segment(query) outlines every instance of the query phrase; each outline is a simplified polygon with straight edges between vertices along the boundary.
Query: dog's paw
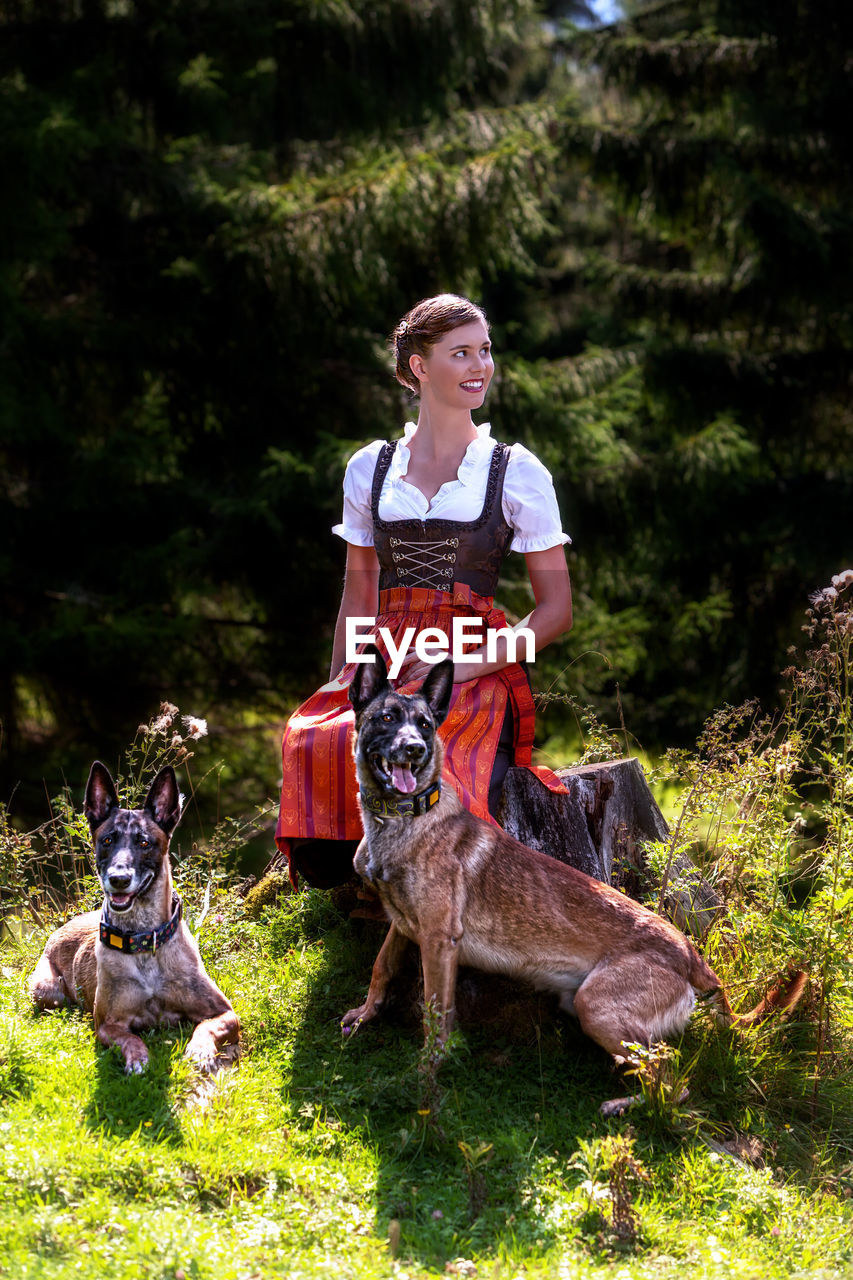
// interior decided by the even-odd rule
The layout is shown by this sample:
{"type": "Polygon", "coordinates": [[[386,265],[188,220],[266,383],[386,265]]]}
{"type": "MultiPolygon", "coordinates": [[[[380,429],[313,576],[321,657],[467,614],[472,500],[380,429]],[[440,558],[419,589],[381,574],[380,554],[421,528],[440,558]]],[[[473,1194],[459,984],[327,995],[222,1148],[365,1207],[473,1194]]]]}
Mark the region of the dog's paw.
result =
{"type": "Polygon", "coordinates": [[[208,1042],[191,1042],[185,1051],[184,1057],[199,1073],[207,1075],[213,1074],[217,1069],[217,1049],[215,1044],[208,1042]]]}
{"type": "Polygon", "coordinates": [[[142,1074],[147,1068],[149,1059],[147,1051],[140,1052],[131,1050],[125,1052],[125,1063],[124,1070],[126,1075],[135,1074],[142,1074]]]}
{"type": "Polygon", "coordinates": [[[34,975],[30,987],[31,1000],[38,1011],[50,1011],[65,1007],[73,1003],[70,999],[66,985],[61,976],[43,978],[39,978],[34,975]]]}
{"type": "Polygon", "coordinates": [[[232,1040],[220,1045],[213,1036],[194,1036],[185,1050],[184,1057],[194,1068],[199,1075],[212,1076],[226,1068],[235,1065],[241,1057],[242,1051],[239,1040],[232,1040]]]}
{"type": "Polygon", "coordinates": [[[612,1099],[604,1102],[600,1105],[599,1111],[602,1116],[606,1118],[617,1118],[622,1116],[632,1107],[642,1100],[642,1095],[632,1095],[624,1097],[612,1099]]]}
{"type": "Polygon", "coordinates": [[[344,1038],[351,1038],[357,1032],[364,1022],[369,1021],[373,1014],[368,1008],[366,1004],[360,1007],[349,1011],[342,1017],[340,1025],[341,1029],[341,1033],[344,1038]]]}

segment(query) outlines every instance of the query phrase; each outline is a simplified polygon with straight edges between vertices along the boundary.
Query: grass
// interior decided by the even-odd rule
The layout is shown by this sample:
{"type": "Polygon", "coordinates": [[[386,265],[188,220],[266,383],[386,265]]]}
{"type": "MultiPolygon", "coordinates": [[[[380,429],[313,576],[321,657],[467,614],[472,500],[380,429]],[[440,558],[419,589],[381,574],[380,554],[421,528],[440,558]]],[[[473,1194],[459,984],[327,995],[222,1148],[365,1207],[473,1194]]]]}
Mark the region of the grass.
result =
{"type": "MultiPolygon", "coordinates": [[[[604,1120],[598,1104],[627,1091],[608,1059],[546,1001],[498,985],[483,986],[472,1008],[470,980],[460,982],[460,1026],[437,1080],[423,1071],[415,989],[392,1015],[343,1043],[338,1019],[363,998],[383,928],[350,918],[344,898],[310,891],[281,898],[256,911],[236,891],[227,869],[266,819],[222,820],[208,843],[177,859],[176,878],[209,971],[233,1002],[242,1022],[244,1054],[240,1067],[220,1076],[207,1106],[199,1108],[182,1051],[188,1034],[152,1032],[148,1073],[126,1079],[117,1055],[96,1045],[90,1018],[76,1010],[35,1016],[26,986],[49,928],[69,909],[96,903],[86,828],[66,788],[41,832],[21,835],[0,806],[0,894],[5,930],[0,941],[0,1275],[20,1279],[128,1275],[144,1280],[233,1280],[461,1276],[628,1280],[853,1277],[853,569],[813,598],[807,630],[814,647],[789,674],[792,692],[783,714],[772,720],[751,704],[714,713],[694,754],[673,753],[664,782],[679,794],[670,842],[647,846],[647,901],[654,903],[677,850],[698,860],[724,906],[701,946],[739,1010],[751,1007],[772,975],[792,961],[810,974],[810,989],[792,1019],[772,1021],[745,1036],[720,1030],[699,1010],[679,1045],[647,1052],[631,1089],[643,1098],[626,1120],[604,1120]]],[[[138,732],[123,777],[122,795],[142,794],[153,770],[172,755],[186,773],[199,721],[176,733],[177,709],[165,703],[160,718],[138,732]]],[[[595,760],[621,753],[623,743],[585,714],[585,756],[595,760]]]]}
{"type": "MultiPolygon", "coordinates": [[[[250,1277],[471,1275],[545,1277],[744,1276],[841,1276],[853,1273],[849,1138],[853,1091],[841,1075],[822,1092],[816,1116],[811,1107],[812,1033],[807,1025],[769,1028],[744,1044],[698,1019],[680,1048],[683,1062],[696,1056],[687,1105],[638,1108],[629,1122],[601,1120],[597,1104],[621,1089],[605,1057],[564,1019],[525,1017],[463,1029],[442,1074],[432,1113],[424,1116],[418,1089],[419,1032],[409,1016],[372,1025],[344,1046],[338,1032],[339,1015],[362,997],[382,927],[348,920],[327,895],[311,891],[283,899],[252,921],[238,896],[220,885],[200,935],[207,965],[241,1014],[246,1052],[239,1068],[221,1078],[206,1110],[187,1106],[191,1083],[180,1053],[186,1037],[167,1030],[150,1035],[151,1065],[146,1076],[125,1078],[117,1055],[96,1046],[89,1017],[75,1011],[36,1015],[29,1009],[26,980],[44,936],[7,942],[0,974],[0,1274],[21,1278],[130,1274],[144,1278],[246,1280],[250,1277]],[[735,1137],[767,1163],[757,1168],[726,1150],[735,1137]]],[[[192,919],[202,898],[185,884],[192,919]]]]}

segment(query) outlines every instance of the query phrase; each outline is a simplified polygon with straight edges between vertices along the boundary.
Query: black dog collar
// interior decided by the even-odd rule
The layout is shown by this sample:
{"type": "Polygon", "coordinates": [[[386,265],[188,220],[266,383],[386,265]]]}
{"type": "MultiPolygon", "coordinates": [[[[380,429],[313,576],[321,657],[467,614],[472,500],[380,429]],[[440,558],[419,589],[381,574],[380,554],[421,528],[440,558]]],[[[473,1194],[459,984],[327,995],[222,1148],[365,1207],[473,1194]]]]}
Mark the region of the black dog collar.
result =
{"type": "Polygon", "coordinates": [[[434,786],[422,792],[409,796],[398,795],[387,799],[361,789],[360,794],[363,805],[370,813],[382,817],[400,817],[410,815],[417,816],[427,813],[440,798],[441,788],[440,780],[434,786]]]}
{"type": "Polygon", "coordinates": [[[126,932],[110,924],[106,918],[106,904],[100,923],[100,941],[110,947],[128,954],[132,954],[149,951],[154,952],[172,938],[176,932],[182,917],[182,900],[173,893],[173,913],[169,921],[154,930],[135,933],[126,932]]]}

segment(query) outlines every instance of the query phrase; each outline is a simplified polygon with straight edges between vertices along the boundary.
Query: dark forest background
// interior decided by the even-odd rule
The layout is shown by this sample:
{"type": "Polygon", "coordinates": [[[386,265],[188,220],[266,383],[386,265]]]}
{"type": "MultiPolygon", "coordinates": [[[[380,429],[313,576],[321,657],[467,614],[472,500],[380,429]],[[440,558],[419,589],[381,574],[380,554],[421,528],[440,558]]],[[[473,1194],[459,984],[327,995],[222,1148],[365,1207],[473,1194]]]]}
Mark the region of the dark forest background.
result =
{"type": "MultiPolygon", "coordinates": [[[[491,316],[500,370],[487,407],[497,437],[527,443],[553,471],[569,532],[576,610],[574,633],[537,662],[537,682],[618,715],[649,749],[688,740],[715,706],[754,695],[773,702],[810,593],[853,560],[853,168],[849,66],[853,57],[853,8],[817,0],[671,0],[624,4],[620,20],[604,24],[582,5],[540,7],[529,0],[4,0],[0,10],[0,719],[0,797],[28,813],[63,776],[78,783],[95,753],[110,761],[164,697],[211,721],[212,746],[249,800],[275,792],[277,765],[272,729],[326,674],[345,548],[333,535],[345,459],[364,440],[397,433],[410,407],[391,376],[384,335],[417,298],[446,288],[476,297],[491,316]]],[[[524,613],[522,560],[504,597],[524,613]]],[[[559,729],[560,703],[545,728],[559,729]]]]}

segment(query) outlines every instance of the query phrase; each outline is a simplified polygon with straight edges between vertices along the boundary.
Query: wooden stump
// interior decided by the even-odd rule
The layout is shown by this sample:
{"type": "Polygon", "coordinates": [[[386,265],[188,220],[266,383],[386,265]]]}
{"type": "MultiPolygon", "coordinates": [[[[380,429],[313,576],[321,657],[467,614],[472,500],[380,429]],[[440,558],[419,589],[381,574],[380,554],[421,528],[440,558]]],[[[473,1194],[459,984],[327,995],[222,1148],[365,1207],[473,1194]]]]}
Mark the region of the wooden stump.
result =
{"type": "MultiPolygon", "coordinates": [[[[606,883],[620,883],[630,891],[645,871],[643,844],[648,841],[669,842],[670,833],[637,759],[633,758],[557,770],[567,789],[566,795],[548,790],[528,769],[510,768],[503,786],[500,822],[516,839],[606,883]]],[[[723,904],[689,859],[680,854],[671,860],[664,897],[664,909],[678,927],[698,937],[704,936],[723,904]]]]}

